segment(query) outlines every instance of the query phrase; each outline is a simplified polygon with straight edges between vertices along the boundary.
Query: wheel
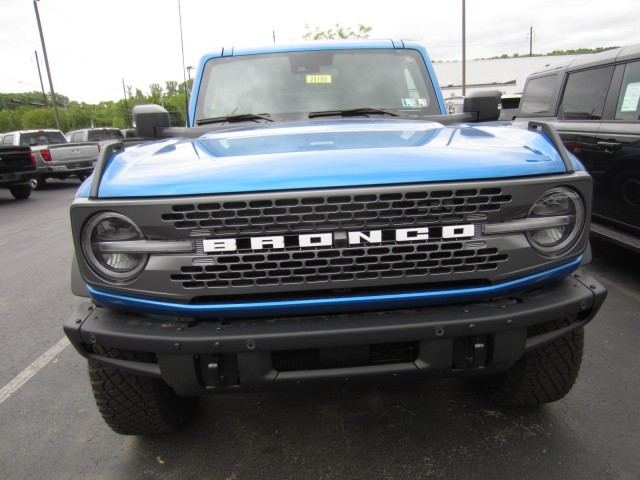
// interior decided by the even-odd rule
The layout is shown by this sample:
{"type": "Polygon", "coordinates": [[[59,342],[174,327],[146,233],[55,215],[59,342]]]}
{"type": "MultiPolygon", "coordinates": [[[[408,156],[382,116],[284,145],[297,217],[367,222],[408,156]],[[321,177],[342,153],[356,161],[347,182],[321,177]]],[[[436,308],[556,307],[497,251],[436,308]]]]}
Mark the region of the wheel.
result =
{"type": "MultiPolygon", "coordinates": [[[[584,329],[580,328],[569,333],[550,344],[526,353],[503,374],[486,379],[490,395],[494,401],[503,406],[533,406],[552,402],[563,398],[572,388],[578,375],[582,358],[584,342],[584,329]]],[[[566,326],[570,323],[570,319],[552,321],[529,328],[529,336],[539,335],[566,326]]]]}
{"type": "MultiPolygon", "coordinates": [[[[89,360],[89,374],[96,403],[104,420],[114,432],[125,435],[154,435],[177,431],[189,421],[195,412],[197,404],[197,397],[179,397],[163,380],[137,375],[111,367],[107,367],[94,360],[89,360]]],[[[149,363],[153,355],[141,352],[125,351],[95,347],[96,352],[106,357],[149,363]]]]}
{"type": "Polygon", "coordinates": [[[33,190],[40,190],[44,188],[46,184],[46,177],[44,177],[40,175],[39,175],[32,179],[31,180],[31,186],[33,190]]]}
{"type": "Polygon", "coordinates": [[[30,184],[24,185],[13,185],[9,187],[10,192],[16,200],[21,200],[29,198],[31,194],[32,188],[30,184]]]}

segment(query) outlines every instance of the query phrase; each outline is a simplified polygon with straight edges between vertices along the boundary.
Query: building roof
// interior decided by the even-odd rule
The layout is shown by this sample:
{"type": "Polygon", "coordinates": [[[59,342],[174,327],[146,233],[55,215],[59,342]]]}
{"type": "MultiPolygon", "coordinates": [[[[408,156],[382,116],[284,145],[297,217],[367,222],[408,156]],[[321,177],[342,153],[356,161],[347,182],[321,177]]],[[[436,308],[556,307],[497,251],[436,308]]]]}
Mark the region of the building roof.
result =
{"type": "MultiPolygon", "coordinates": [[[[481,88],[486,89],[499,89],[503,95],[514,95],[522,92],[527,77],[533,73],[555,67],[564,66],[576,59],[588,55],[566,55],[562,56],[540,56],[492,59],[467,61],[466,72],[466,89],[473,89],[481,88]]],[[[462,92],[462,61],[437,62],[433,64],[444,97],[460,96],[462,92]]]]}

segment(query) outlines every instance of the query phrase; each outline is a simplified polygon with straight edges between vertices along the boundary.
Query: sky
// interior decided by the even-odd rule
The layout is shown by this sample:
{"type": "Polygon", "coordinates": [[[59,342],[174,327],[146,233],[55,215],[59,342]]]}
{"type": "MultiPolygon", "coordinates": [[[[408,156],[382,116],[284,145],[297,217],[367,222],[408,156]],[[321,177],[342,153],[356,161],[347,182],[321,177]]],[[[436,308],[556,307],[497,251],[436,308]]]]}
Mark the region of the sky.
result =
{"type": "MultiPolygon", "coordinates": [[[[281,43],[301,41],[307,24],[312,30],[333,28],[336,23],[356,30],[359,24],[371,27],[370,37],[415,40],[425,45],[432,60],[458,61],[462,59],[462,0],[409,0],[395,1],[325,0],[319,1],[255,0],[39,0],[37,4],[44,33],[54,91],[76,101],[90,103],[122,99],[124,95],[123,83],[149,94],[149,84],[175,80],[181,82],[186,79],[181,46],[181,24],[185,66],[196,66],[201,55],[218,47],[266,43],[281,43]]],[[[610,0],[606,2],[582,0],[538,0],[531,2],[500,0],[466,0],[466,60],[517,53],[521,55],[529,53],[529,30],[533,27],[533,53],[545,53],[555,50],[629,45],[640,42],[640,33],[637,0],[610,0]]],[[[45,89],[49,89],[33,0],[0,0],[0,93],[42,91],[34,51],[38,52],[45,89]]]]}

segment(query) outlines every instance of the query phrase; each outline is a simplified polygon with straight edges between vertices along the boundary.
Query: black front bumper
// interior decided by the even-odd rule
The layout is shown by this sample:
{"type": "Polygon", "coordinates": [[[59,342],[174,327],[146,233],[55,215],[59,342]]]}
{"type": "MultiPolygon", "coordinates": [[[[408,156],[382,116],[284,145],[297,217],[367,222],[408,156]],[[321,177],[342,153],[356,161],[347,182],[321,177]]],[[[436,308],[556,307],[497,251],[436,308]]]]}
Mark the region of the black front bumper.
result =
{"type": "Polygon", "coordinates": [[[80,354],[109,366],[162,379],[183,395],[268,389],[291,385],[305,385],[310,381],[388,378],[419,374],[435,376],[474,375],[497,373],[505,370],[525,352],[547,344],[559,337],[588,323],[597,312],[606,296],[606,289],[584,271],[579,271],[555,284],[521,295],[491,301],[403,310],[295,317],[197,321],[190,319],[156,319],[120,313],[83,301],[65,324],[65,332],[80,354]],[[96,354],[110,349],[144,351],[156,354],[158,363],[133,362],[96,354]],[[527,327],[562,318],[572,319],[566,327],[539,336],[527,336],[527,327]]]}

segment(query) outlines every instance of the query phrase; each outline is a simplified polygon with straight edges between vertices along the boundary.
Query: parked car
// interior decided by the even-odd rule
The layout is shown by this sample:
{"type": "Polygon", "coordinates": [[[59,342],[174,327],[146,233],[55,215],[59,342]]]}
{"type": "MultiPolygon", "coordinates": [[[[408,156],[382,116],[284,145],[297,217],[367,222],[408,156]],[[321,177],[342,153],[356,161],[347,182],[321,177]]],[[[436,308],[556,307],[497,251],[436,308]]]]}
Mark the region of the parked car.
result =
{"type": "Polygon", "coordinates": [[[533,74],[527,79],[519,109],[513,122],[515,126],[523,126],[533,119],[552,122],[567,149],[581,160],[594,179],[594,196],[591,229],[593,234],[640,252],[640,44],[595,54],[581,56],[566,65],[533,74]]]}
{"type": "Polygon", "coordinates": [[[124,139],[124,135],[120,129],[113,127],[103,127],[99,128],[88,128],[71,131],[64,135],[68,142],[101,142],[113,140],[120,140],[124,139]]]}
{"type": "Polygon", "coordinates": [[[581,366],[584,329],[604,300],[607,290],[580,265],[589,261],[588,233],[592,180],[576,157],[567,153],[551,125],[532,121],[527,130],[479,123],[498,119],[500,92],[473,92],[463,100],[463,113],[448,115],[426,48],[414,42],[359,40],[221,48],[202,57],[196,74],[187,127],[171,127],[167,110],[157,105],[137,105],[133,112],[138,137],[156,140],[131,146],[115,141],[101,150],[94,176],[80,187],[69,213],[76,254],[71,273],[72,290],[78,299],[63,328],[74,346],[86,358],[95,399],[105,421],[116,433],[146,435],[175,431],[191,418],[199,395],[310,387],[313,383],[400,380],[419,382],[421,377],[473,376],[500,405],[531,406],[558,400],[571,390],[581,366]]]}
{"type": "Polygon", "coordinates": [[[35,176],[36,170],[36,166],[34,154],[28,147],[0,146],[0,188],[8,188],[15,199],[21,200],[30,197],[32,188],[30,181],[35,176]]]}
{"type": "Polygon", "coordinates": [[[35,130],[23,130],[6,133],[0,136],[0,144],[6,146],[26,146],[30,147],[35,156],[37,172],[32,181],[32,188],[37,189],[43,187],[48,178],[66,179],[71,176],[76,176],[82,181],[92,173],[96,162],[99,151],[98,143],[69,143],[60,130],[52,129],[39,129],[35,130]]]}

